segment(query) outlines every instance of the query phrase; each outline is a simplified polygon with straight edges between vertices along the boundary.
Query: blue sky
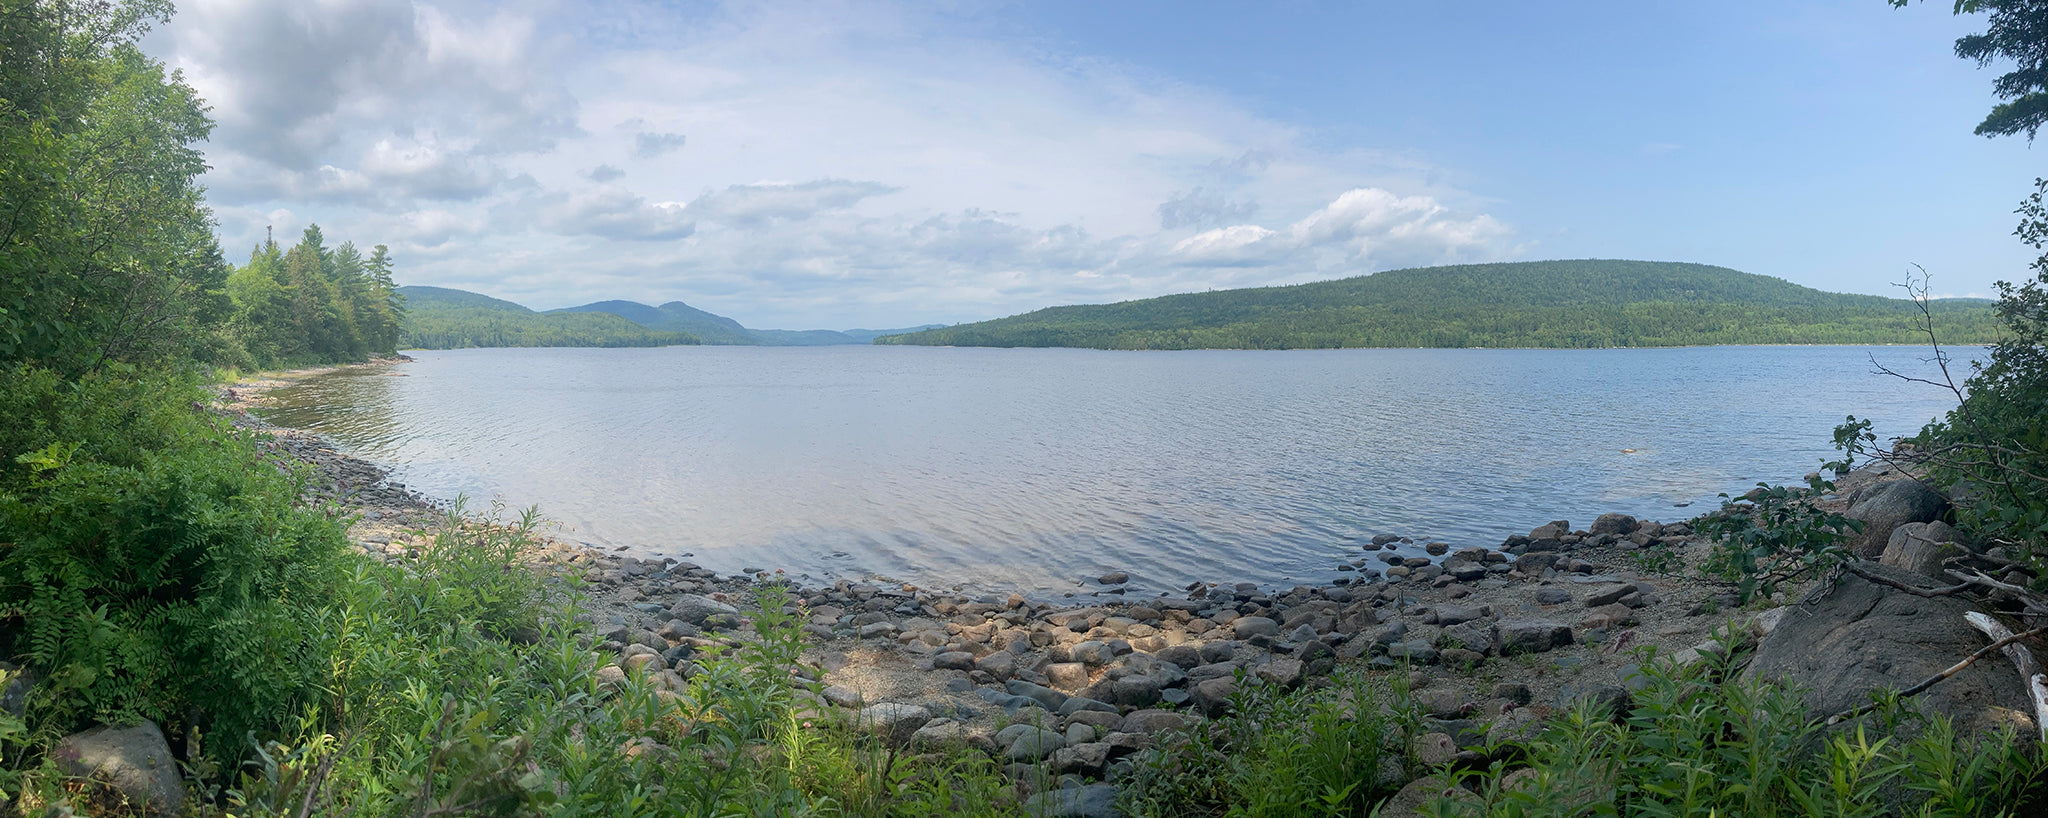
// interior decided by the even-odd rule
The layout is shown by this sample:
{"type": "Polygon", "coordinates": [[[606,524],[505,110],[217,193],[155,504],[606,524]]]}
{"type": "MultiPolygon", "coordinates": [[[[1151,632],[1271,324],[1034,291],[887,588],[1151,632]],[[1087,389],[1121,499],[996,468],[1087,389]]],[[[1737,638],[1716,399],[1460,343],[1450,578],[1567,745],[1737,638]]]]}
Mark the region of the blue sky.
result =
{"type": "Polygon", "coordinates": [[[1997,73],[1954,58],[1952,41],[1978,24],[1937,2],[1896,11],[1883,2],[1567,3],[657,3],[628,0],[477,2],[195,0],[145,43],[207,96],[218,120],[207,183],[233,261],[271,225],[288,235],[317,220],[332,238],[391,245],[404,282],[468,288],[545,309],[607,298],[687,302],[758,327],[876,327],[977,320],[1053,305],[1331,278],[1421,264],[1582,257],[1640,258],[1715,263],[1834,291],[1892,294],[1912,262],[1927,267],[1937,294],[1989,295],[1993,279],[2023,277],[2030,254],[2011,237],[2014,209],[2040,168],[2026,140],[1973,137],[1997,73]]]}

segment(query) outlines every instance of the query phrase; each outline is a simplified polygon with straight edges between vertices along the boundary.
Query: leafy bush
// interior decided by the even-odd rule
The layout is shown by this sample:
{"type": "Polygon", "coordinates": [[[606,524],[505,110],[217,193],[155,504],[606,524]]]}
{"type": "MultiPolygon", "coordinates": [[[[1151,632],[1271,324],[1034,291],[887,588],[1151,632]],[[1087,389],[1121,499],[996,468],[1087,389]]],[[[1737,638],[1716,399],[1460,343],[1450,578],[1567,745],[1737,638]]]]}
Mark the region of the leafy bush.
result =
{"type": "Polygon", "coordinates": [[[230,737],[280,728],[313,689],[313,670],[321,664],[310,634],[315,612],[330,599],[329,582],[344,541],[341,525],[296,504],[296,480],[264,461],[240,434],[192,408],[202,394],[190,381],[94,375],[72,383],[44,370],[20,368],[0,374],[0,415],[12,421],[0,435],[0,650],[43,674],[31,713],[61,727],[148,717],[172,730],[193,725],[230,737]]]}
{"type": "Polygon", "coordinates": [[[1540,816],[1828,816],[2006,816],[2039,814],[2035,792],[2048,765],[2037,747],[2021,744],[2010,730],[1974,741],[1959,737],[1945,719],[1919,717],[1894,698],[1881,711],[1881,727],[1825,727],[1802,709],[1795,691],[1767,682],[1730,680],[1728,658],[1712,658],[1681,668],[1645,660],[1645,686],[1635,694],[1635,705],[1622,725],[1585,707],[1566,712],[1535,740],[1518,748],[1520,761],[1462,774],[1482,795],[1465,801],[1442,800],[1428,806],[1428,815],[1533,818],[1540,816]],[[1882,728],[1916,720],[1922,728],[1909,740],[1882,728]]]}
{"type": "Polygon", "coordinates": [[[1740,604],[1756,596],[1771,598],[1783,583],[1816,576],[1834,565],[1856,557],[1842,546],[1849,536],[1862,530],[1864,523],[1821,508],[1815,498],[1833,489],[1833,485],[1816,477],[1808,489],[1758,483],[1758,488],[1736,499],[1722,493],[1723,505],[1719,510],[1692,520],[1692,527],[1709,538],[1713,548],[1700,566],[1702,573],[1735,586],[1740,604]]]}
{"type": "MultiPolygon", "coordinates": [[[[2015,546],[2038,562],[2048,557],[2048,252],[2032,262],[2033,278],[2017,286],[2002,280],[1995,285],[2001,295],[1996,308],[2005,333],[1966,382],[1967,395],[1944,419],[1928,426],[1921,435],[1938,479],[1951,486],[1959,523],[1982,538],[2015,546]]],[[[2023,218],[2015,234],[2035,250],[2048,249],[2048,179],[2042,179],[2018,211],[2023,218]]]]}
{"type": "Polygon", "coordinates": [[[1199,723],[1187,732],[1169,735],[1161,746],[1143,755],[1125,794],[1127,812],[1134,816],[1361,816],[1407,781],[1409,739],[1420,716],[1406,704],[1404,693],[1362,673],[1346,673],[1333,688],[1289,692],[1240,680],[1229,715],[1199,723]]]}

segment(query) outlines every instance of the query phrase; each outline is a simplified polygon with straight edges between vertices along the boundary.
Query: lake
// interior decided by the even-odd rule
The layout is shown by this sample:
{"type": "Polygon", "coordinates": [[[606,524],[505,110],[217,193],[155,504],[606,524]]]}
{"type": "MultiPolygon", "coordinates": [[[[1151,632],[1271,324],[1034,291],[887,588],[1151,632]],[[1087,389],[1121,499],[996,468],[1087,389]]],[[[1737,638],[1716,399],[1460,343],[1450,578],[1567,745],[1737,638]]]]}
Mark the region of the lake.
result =
{"type": "Polygon", "coordinates": [[[272,422],[317,431],[358,456],[392,467],[394,479],[428,496],[540,507],[567,538],[647,556],[681,556],[724,574],[751,567],[783,568],[808,582],[876,576],[928,585],[1059,594],[1109,570],[1129,571],[1135,590],[1173,589],[1197,580],[1284,586],[1337,578],[1336,564],[1361,555],[1356,540],[1384,533],[1486,547],[1555,518],[1583,527],[1603,511],[1666,521],[1688,518],[1761,481],[1795,482],[1830,455],[1830,430],[1848,414],[1877,419],[1880,436],[1911,434],[1953,405],[1950,394],[1874,373],[1872,359],[1919,376],[1931,374],[1920,347],[1726,347],[1607,350],[1123,351],[893,347],[701,347],[645,349],[502,349],[412,352],[412,364],[318,376],[273,393],[272,422]]]}

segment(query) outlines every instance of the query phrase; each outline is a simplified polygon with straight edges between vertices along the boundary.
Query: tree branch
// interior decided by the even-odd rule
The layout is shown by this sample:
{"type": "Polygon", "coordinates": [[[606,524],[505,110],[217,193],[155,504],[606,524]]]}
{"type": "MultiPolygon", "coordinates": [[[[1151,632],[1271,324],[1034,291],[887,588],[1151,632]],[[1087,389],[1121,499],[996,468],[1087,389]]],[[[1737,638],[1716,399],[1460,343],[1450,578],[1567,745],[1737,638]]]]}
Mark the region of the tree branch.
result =
{"type": "MultiPolygon", "coordinates": [[[[1996,640],[1946,669],[1899,693],[1898,697],[1902,699],[1917,695],[1929,689],[1939,682],[1955,675],[1981,659],[2022,640],[2048,633],[2048,626],[2043,626],[1996,640]]],[[[1829,726],[1870,713],[1879,708],[1880,703],[1873,702],[1863,706],[1829,716],[1819,721],[1829,726]]]]}

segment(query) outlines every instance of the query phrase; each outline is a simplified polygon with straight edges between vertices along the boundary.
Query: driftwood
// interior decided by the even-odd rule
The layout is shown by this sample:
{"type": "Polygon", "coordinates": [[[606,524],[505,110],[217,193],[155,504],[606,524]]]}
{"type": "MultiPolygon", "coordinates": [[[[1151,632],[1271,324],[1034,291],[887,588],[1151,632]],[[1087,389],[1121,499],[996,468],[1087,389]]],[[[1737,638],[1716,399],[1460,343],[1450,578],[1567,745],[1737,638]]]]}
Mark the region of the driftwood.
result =
{"type": "MultiPolygon", "coordinates": [[[[1899,693],[1901,699],[1920,694],[1941,681],[1951,677],[1983,658],[2026,639],[2048,633],[2048,625],[2017,634],[2013,634],[1996,640],[1946,669],[1899,693]]],[[[1873,702],[1866,705],[1826,717],[1822,720],[1829,726],[1870,713],[1879,708],[1879,703],[1873,702]]]]}
{"type": "Polygon", "coordinates": [[[2028,649],[2019,643],[2010,629],[1987,614],[1972,611],[1964,614],[1967,621],[1996,643],[2004,642],[2003,652],[2014,661],[2033,705],[2033,717],[2041,738],[2048,741],[2048,675],[2044,675],[2041,666],[2028,649]]]}
{"type": "Polygon", "coordinates": [[[1912,595],[1929,598],[1947,596],[1977,587],[1974,583],[1966,582],[1934,589],[1922,588],[1888,578],[1865,569],[1858,564],[1859,560],[1841,563],[1842,568],[1847,572],[1873,583],[1889,587],[1912,595]]]}

